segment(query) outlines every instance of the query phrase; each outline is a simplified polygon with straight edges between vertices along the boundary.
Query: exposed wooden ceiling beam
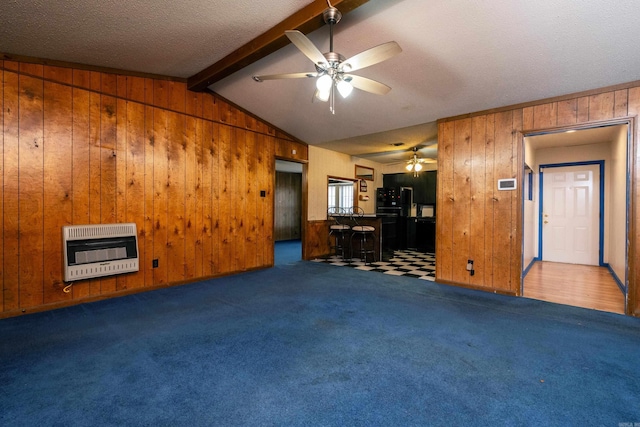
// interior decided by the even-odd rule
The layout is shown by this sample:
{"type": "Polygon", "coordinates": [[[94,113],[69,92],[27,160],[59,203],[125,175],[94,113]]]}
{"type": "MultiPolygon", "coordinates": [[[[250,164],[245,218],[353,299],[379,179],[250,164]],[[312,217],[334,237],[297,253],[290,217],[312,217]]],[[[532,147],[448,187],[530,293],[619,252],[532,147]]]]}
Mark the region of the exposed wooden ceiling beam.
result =
{"type": "MultiPolygon", "coordinates": [[[[187,85],[188,89],[194,91],[202,91],[210,85],[255,62],[285,46],[290,41],[284,34],[285,30],[296,29],[307,34],[325,25],[322,14],[327,7],[327,0],[314,0],[311,4],[295,13],[251,41],[205,69],[188,78],[187,85]]],[[[330,4],[340,10],[343,15],[370,1],[368,0],[332,0],[330,4]]]]}

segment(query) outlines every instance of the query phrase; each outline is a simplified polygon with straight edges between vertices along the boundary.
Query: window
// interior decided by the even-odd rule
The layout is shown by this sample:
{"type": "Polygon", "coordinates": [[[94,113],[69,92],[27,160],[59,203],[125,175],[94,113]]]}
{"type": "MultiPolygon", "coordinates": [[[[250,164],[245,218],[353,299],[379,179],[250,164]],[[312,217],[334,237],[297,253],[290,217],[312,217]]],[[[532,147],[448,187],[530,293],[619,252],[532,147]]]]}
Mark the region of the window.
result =
{"type": "Polygon", "coordinates": [[[350,212],[354,204],[354,182],[349,180],[345,180],[330,178],[328,186],[328,208],[338,208],[350,212]]]}

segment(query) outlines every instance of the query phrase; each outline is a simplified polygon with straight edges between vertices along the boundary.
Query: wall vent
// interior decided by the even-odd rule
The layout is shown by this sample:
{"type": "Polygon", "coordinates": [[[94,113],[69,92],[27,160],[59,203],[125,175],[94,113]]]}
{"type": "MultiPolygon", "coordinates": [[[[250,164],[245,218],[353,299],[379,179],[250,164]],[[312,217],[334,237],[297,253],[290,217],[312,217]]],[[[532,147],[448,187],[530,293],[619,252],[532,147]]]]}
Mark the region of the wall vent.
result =
{"type": "Polygon", "coordinates": [[[137,240],[137,228],[135,223],[124,223],[120,224],[100,224],[63,226],[64,282],[69,282],[124,273],[135,272],[139,270],[139,262],[137,240]]]}

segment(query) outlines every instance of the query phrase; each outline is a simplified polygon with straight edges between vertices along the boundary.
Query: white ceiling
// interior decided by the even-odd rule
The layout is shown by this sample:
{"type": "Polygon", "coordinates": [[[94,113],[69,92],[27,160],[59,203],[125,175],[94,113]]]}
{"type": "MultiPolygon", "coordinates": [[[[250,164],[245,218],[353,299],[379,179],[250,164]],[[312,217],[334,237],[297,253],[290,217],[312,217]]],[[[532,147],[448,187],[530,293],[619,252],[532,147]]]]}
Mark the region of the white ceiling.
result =
{"type": "MultiPolygon", "coordinates": [[[[391,92],[383,97],[356,90],[349,99],[338,100],[334,116],[325,103],[312,103],[313,79],[278,80],[255,83],[251,75],[314,71],[313,64],[291,44],[213,85],[212,90],[305,142],[383,162],[391,162],[410,157],[408,152],[387,156],[371,156],[378,152],[430,145],[436,140],[435,119],[551,97],[640,79],[640,56],[636,45],[640,37],[640,6],[637,0],[548,0],[536,2],[528,0],[372,0],[344,16],[335,28],[334,50],[348,57],[379,44],[395,39],[404,52],[382,63],[354,72],[392,86],[391,92]]],[[[132,0],[79,0],[75,1],[11,0],[4,2],[0,19],[0,52],[187,78],[206,68],[308,4],[310,0],[132,0]]],[[[328,51],[328,30],[326,26],[308,36],[321,51],[328,51]]]]}

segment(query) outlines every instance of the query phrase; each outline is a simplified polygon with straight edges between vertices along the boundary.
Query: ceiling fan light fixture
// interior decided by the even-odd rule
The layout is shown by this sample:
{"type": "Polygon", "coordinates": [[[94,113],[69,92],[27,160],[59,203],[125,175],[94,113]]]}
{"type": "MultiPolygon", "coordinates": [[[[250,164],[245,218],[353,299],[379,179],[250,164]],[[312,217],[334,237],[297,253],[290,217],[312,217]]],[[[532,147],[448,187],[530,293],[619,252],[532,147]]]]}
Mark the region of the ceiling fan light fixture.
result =
{"type": "Polygon", "coordinates": [[[330,90],[333,83],[332,77],[327,74],[324,74],[318,78],[316,82],[316,86],[319,92],[324,93],[328,93],[330,90]]]}
{"type": "Polygon", "coordinates": [[[413,164],[411,163],[407,165],[406,168],[407,171],[412,171],[413,167],[413,164]]]}
{"type": "Polygon", "coordinates": [[[422,170],[422,165],[420,163],[416,163],[414,166],[415,171],[419,172],[420,171],[422,170]]]}
{"type": "Polygon", "coordinates": [[[353,86],[348,82],[344,80],[340,80],[337,84],[337,87],[338,91],[343,98],[347,98],[351,93],[353,89],[353,86]]]}
{"type": "Polygon", "coordinates": [[[317,99],[323,102],[327,102],[329,100],[330,96],[330,89],[324,91],[320,90],[317,90],[315,95],[317,99]]]}

